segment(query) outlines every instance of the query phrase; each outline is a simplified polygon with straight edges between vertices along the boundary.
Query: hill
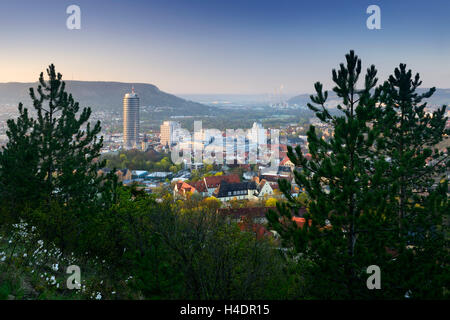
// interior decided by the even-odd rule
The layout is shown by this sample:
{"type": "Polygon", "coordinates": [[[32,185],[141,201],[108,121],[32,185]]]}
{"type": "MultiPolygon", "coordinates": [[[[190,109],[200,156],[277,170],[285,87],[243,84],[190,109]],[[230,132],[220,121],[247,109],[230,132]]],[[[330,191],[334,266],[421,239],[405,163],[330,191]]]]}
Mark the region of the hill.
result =
{"type": "MultiPolygon", "coordinates": [[[[426,100],[428,102],[427,105],[431,107],[439,107],[443,105],[450,105],[450,89],[443,89],[437,88],[433,96],[426,100]]],[[[289,105],[293,105],[306,106],[307,102],[311,102],[310,98],[310,94],[302,94],[293,97],[288,100],[289,105]]],[[[327,102],[330,107],[335,107],[341,100],[337,98],[336,94],[332,91],[328,89],[328,98],[327,102]]],[[[422,93],[429,89],[417,89],[418,93],[422,93]]]]}
{"type": "MultiPolygon", "coordinates": [[[[95,111],[122,111],[122,102],[124,94],[131,91],[133,85],[138,96],[139,94],[141,106],[148,106],[168,116],[173,115],[203,115],[211,113],[213,108],[204,105],[199,103],[183,99],[171,94],[162,91],[152,84],[138,83],[106,82],[92,81],[66,81],[67,92],[71,92],[76,101],[79,101],[81,106],[90,106],[95,111]]],[[[37,88],[38,83],[22,83],[12,82],[10,83],[0,83],[0,106],[7,105],[17,105],[20,101],[26,106],[30,106],[31,100],[29,96],[29,87],[37,88]]]]}

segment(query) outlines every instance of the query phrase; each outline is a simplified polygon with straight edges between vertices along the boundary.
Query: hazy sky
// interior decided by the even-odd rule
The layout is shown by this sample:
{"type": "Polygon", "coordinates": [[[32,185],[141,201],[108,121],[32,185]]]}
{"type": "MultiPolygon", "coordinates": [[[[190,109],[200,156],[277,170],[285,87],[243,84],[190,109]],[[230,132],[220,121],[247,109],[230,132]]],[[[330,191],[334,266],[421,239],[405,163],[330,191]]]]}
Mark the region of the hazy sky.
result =
{"type": "Polygon", "coordinates": [[[420,72],[425,86],[450,87],[450,0],[403,0],[389,1],[341,0],[307,0],[220,0],[149,0],[145,1],[121,0],[100,1],[30,0],[0,0],[0,82],[21,81],[35,81],[48,64],[54,63],[65,79],[155,83],[161,90],[173,93],[257,93],[266,94],[283,85],[285,94],[313,92],[313,82],[318,80],[330,86],[331,69],[343,61],[345,53],[352,49],[362,58],[364,67],[375,63],[383,79],[401,62],[420,72]],[[71,3],[81,7],[81,30],[67,30],[66,25],[66,9],[71,3]],[[370,30],[366,28],[367,8],[371,3],[381,7],[381,30],[370,30]]]}

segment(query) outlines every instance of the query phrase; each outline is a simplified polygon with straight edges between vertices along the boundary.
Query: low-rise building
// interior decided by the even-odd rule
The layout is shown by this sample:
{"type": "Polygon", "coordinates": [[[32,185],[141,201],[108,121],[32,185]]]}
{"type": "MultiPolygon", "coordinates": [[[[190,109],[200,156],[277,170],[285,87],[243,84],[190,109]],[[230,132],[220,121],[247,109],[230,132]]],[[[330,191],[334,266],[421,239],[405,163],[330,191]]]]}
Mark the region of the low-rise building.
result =
{"type": "Polygon", "coordinates": [[[236,174],[229,174],[231,175],[214,176],[204,177],[203,181],[207,190],[208,194],[208,196],[211,196],[220,184],[225,181],[227,183],[239,183],[240,179],[238,175],[236,174]]]}
{"type": "Polygon", "coordinates": [[[264,198],[271,197],[274,193],[274,189],[272,188],[271,183],[264,179],[263,179],[258,186],[259,193],[258,196],[260,198],[264,198]]]}
{"type": "Polygon", "coordinates": [[[183,181],[181,182],[177,182],[174,187],[173,192],[174,198],[178,198],[181,197],[185,198],[190,194],[198,193],[197,192],[197,190],[191,185],[183,181]]]}
{"type": "Polygon", "coordinates": [[[233,183],[229,183],[223,180],[212,195],[222,201],[241,200],[256,200],[258,193],[257,187],[255,182],[247,182],[233,183]]]}
{"type": "Polygon", "coordinates": [[[291,171],[294,171],[295,167],[294,163],[292,163],[292,161],[286,156],[287,157],[283,158],[279,165],[285,167],[289,167],[291,171]]]}
{"type": "Polygon", "coordinates": [[[116,175],[118,176],[118,181],[120,182],[129,181],[127,180],[132,180],[132,171],[128,169],[121,169],[116,171],[116,175]]]}

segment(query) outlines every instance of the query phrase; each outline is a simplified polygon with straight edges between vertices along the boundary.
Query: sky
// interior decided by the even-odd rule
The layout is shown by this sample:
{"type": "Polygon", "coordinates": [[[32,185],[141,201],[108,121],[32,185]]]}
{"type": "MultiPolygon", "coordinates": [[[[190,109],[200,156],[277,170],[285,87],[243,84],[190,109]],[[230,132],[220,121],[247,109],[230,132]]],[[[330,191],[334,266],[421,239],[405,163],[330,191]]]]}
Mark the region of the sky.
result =
{"type": "Polygon", "coordinates": [[[132,0],[39,0],[0,0],[0,82],[28,82],[37,80],[40,73],[52,62],[66,80],[140,82],[153,84],[164,91],[176,94],[270,94],[282,86],[285,94],[313,93],[313,83],[320,80],[327,88],[331,88],[331,69],[339,66],[350,49],[354,49],[361,59],[364,67],[374,64],[379,71],[379,77],[384,80],[399,63],[405,63],[415,72],[420,72],[425,87],[450,88],[450,0],[398,0],[394,1],[336,0],[148,0],[144,1],[132,0]],[[81,30],[68,30],[66,7],[75,4],[81,8],[81,30]],[[379,5],[381,12],[381,30],[369,30],[366,25],[368,5],[379,5]]]}

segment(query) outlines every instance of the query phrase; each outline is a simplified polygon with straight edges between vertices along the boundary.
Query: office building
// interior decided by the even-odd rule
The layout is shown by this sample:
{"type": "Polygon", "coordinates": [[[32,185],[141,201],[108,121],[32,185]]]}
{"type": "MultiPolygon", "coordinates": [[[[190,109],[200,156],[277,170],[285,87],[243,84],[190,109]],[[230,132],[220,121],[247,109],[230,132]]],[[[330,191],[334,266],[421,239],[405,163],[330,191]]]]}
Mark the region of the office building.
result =
{"type": "Polygon", "coordinates": [[[133,87],[131,93],[124,94],[123,103],[123,136],[124,140],[123,145],[125,149],[139,148],[139,132],[140,128],[139,105],[139,97],[135,92],[133,87]]]}
{"type": "Polygon", "coordinates": [[[164,121],[162,125],[160,127],[160,144],[164,146],[169,146],[169,147],[174,143],[178,142],[177,139],[177,135],[181,127],[179,123],[174,121],[164,121]]]}

